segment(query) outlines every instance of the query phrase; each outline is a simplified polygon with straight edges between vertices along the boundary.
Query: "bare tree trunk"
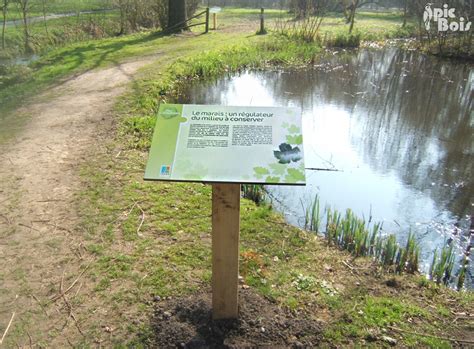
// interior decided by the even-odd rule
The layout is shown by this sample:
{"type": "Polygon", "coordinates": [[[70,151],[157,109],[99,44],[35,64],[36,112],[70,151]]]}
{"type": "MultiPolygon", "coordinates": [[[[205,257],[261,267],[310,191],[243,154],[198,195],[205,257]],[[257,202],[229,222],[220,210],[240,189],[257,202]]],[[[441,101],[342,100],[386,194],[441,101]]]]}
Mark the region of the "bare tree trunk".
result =
{"type": "Polygon", "coordinates": [[[29,3],[29,0],[19,0],[18,3],[22,16],[24,28],[25,52],[29,52],[31,50],[30,45],[30,36],[28,24],[29,3]]]}
{"type": "Polygon", "coordinates": [[[6,22],[8,7],[9,0],[3,0],[3,4],[2,11],[3,16],[2,35],[2,49],[5,49],[5,38],[6,22]]]}
{"type": "Polygon", "coordinates": [[[350,21],[350,25],[349,32],[351,35],[354,25],[355,19],[355,15],[359,0],[355,0],[355,2],[352,2],[351,6],[350,21]]]}
{"type": "Polygon", "coordinates": [[[50,40],[50,38],[48,30],[46,14],[46,0],[42,0],[42,6],[43,14],[44,24],[46,35],[48,39],[49,42],[50,40]]]}
{"type": "Polygon", "coordinates": [[[126,9],[125,8],[125,4],[123,0],[120,0],[118,3],[119,8],[120,12],[120,30],[119,35],[123,35],[125,32],[125,13],[126,9]]]}
{"type": "Polygon", "coordinates": [[[186,29],[187,26],[185,22],[187,18],[186,7],[186,0],[168,0],[168,29],[175,31],[180,31],[186,29]]]}
{"type": "Polygon", "coordinates": [[[407,22],[407,4],[408,0],[405,0],[404,3],[404,16],[403,25],[401,26],[405,27],[407,22]]]}

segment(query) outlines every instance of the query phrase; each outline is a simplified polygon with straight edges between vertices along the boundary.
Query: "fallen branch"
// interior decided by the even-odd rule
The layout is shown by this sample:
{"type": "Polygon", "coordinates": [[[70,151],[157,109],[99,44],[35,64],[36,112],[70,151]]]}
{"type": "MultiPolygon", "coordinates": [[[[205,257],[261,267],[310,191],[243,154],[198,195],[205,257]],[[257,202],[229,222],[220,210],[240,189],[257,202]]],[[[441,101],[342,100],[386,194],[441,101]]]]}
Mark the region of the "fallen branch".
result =
{"type": "Polygon", "coordinates": [[[11,225],[11,223],[10,219],[6,216],[2,214],[0,214],[0,218],[1,217],[6,220],[6,222],[9,224],[7,225],[11,225]]]}
{"type": "Polygon", "coordinates": [[[10,320],[3,334],[1,339],[0,340],[0,345],[2,344],[7,334],[12,323],[15,316],[15,312],[13,312],[10,320]]]}
{"type": "Polygon", "coordinates": [[[62,284],[64,276],[64,273],[61,280],[60,289],[60,294],[57,295],[50,299],[54,302],[61,298],[71,290],[82,276],[88,269],[92,262],[92,260],[86,267],[73,282],[63,293],[62,290],[62,284]]]}
{"type": "Polygon", "coordinates": [[[31,294],[31,296],[38,304],[42,309],[46,316],[47,315],[49,318],[49,315],[46,309],[38,298],[33,294],[31,294]]]}
{"type": "Polygon", "coordinates": [[[145,213],[138,203],[136,203],[136,205],[140,210],[142,215],[141,216],[141,220],[139,225],[137,229],[137,235],[142,236],[140,233],[140,230],[144,222],[145,218],[145,213]]]}
{"type": "Polygon", "coordinates": [[[474,341],[472,340],[463,339],[459,339],[441,336],[427,334],[419,333],[414,331],[404,330],[394,326],[387,326],[391,329],[402,333],[406,333],[419,336],[427,337],[455,342],[460,342],[465,343],[474,344],[474,341]]]}
{"type": "Polygon", "coordinates": [[[38,232],[42,232],[41,231],[37,229],[22,223],[19,223],[19,226],[25,227],[38,232]]]}

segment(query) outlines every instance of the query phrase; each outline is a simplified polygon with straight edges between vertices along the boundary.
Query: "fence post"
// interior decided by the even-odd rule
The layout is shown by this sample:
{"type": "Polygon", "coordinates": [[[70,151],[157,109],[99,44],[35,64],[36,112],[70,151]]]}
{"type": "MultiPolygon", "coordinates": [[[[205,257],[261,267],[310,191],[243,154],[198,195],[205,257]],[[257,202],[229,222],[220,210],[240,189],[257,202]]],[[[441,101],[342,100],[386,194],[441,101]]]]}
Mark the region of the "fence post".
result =
{"type": "Polygon", "coordinates": [[[266,32],[264,22],[264,9],[262,6],[260,16],[260,29],[258,33],[258,34],[262,35],[267,33],[266,32]]]}
{"type": "Polygon", "coordinates": [[[209,26],[210,14],[210,10],[208,6],[206,9],[206,18],[205,33],[208,33],[209,31],[209,26]]]}

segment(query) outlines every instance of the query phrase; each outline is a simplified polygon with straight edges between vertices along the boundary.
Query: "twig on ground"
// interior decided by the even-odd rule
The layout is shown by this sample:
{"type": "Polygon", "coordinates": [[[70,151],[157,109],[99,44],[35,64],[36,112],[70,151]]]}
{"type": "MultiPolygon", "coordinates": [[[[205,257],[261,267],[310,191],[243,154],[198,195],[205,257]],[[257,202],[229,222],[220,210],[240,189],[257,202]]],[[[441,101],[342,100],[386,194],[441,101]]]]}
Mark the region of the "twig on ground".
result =
{"type": "Polygon", "coordinates": [[[54,224],[48,223],[45,224],[53,227],[56,229],[62,230],[67,232],[69,233],[73,233],[70,230],[61,226],[58,226],[55,222],[54,224]]]}
{"type": "Polygon", "coordinates": [[[9,322],[0,340],[0,345],[1,345],[6,337],[7,334],[12,323],[15,316],[15,312],[13,312],[9,322]]]}
{"type": "Polygon", "coordinates": [[[352,271],[356,272],[356,268],[351,265],[345,261],[343,259],[342,263],[352,271]]]}
{"type": "Polygon", "coordinates": [[[41,231],[37,229],[22,223],[19,223],[19,226],[25,227],[35,231],[39,232],[41,231]]]}
{"type": "Polygon", "coordinates": [[[31,294],[32,297],[38,304],[42,309],[45,314],[49,317],[49,315],[46,309],[37,297],[33,294],[31,294]]]}
{"type": "MultiPolygon", "coordinates": [[[[77,320],[73,312],[73,310],[72,306],[68,300],[66,296],[66,292],[63,291],[63,287],[64,273],[63,273],[60,284],[60,292],[61,296],[63,299],[68,310],[69,314],[68,313],[68,318],[71,317],[74,321],[76,327],[81,334],[81,335],[85,336],[78,324],[77,320]]],[[[67,324],[67,320],[65,325],[66,326],[67,324]]]]}
{"type": "MultiPolygon", "coordinates": [[[[86,267],[72,283],[65,291],[51,298],[51,301],[55,302],[63,296],[63,294],[67,294],[75,285],[77,282],[88,269],[92,263],[92,260],[86,267]]],[[[63,273],[63,278],[61,279],[61,286],[62,288],[62,284],[64,276],[64,274],[63,273]]]]}
{"type": "Polygon", "coordinates": [[[66,200],[58,199],[48,199],[46,200],[41,200],[35,202],[40,203],[56,202],[61,202],[66,200]]]}
{"type": "Polygon", "coordinates": [[[29,332],[30,331],[26,331],[27,334],[29,338],[29,345],[31,349],[33,349],[32,337],[31,336],[29,332]]]}
{"type": "Polygon", "coordinates": [[[6,216],[2,214],[0,214],[0,218],[1,216],[6,221],[8,225],[11,225],[11,220],[6,216]]]}
{"type": "Polygon", "coordinates": [[[138,236],[142,236],[142,233],[141,235],[140,230],[144,222],[145,218],[145,213],[143,209],[142,209],[138,203],[136,204],[139,209],[140,209],[141,213],[141,220],[139,225],[137,229],[137,234],[138,236]]]}

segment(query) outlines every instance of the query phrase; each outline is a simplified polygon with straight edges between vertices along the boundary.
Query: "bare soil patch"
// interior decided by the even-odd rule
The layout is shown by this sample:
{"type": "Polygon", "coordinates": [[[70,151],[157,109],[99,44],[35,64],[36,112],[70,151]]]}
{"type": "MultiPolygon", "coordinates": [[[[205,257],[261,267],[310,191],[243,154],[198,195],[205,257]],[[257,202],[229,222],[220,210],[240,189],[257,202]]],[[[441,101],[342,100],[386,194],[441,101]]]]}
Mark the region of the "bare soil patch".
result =
{"type": "Polygon", "coordinates": [[[175,298],[168,300],[157,300],[152,325],[154,331],[150,347],[169,348],[188,348],[192,349],[219,348],[292,348],[315,347],[320,341],[321,326],[318,321],[300,313],[296,314],[257,294],[250,289],[241,289],[239,293],[239,319],[212,321],[211,295],[209,291],[192,295],[185,298],[175,298]]]}

